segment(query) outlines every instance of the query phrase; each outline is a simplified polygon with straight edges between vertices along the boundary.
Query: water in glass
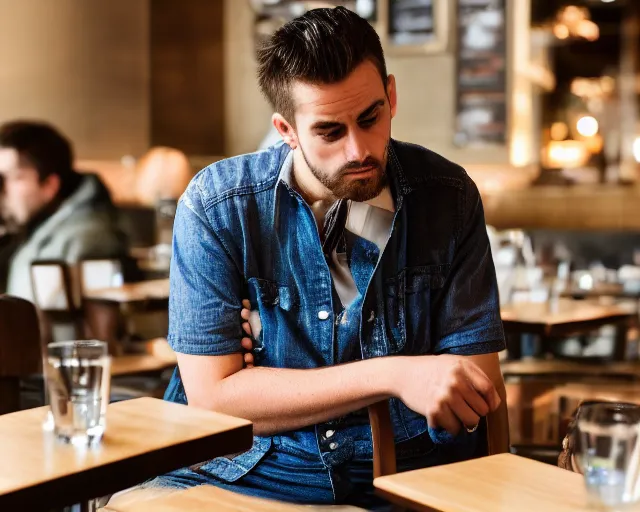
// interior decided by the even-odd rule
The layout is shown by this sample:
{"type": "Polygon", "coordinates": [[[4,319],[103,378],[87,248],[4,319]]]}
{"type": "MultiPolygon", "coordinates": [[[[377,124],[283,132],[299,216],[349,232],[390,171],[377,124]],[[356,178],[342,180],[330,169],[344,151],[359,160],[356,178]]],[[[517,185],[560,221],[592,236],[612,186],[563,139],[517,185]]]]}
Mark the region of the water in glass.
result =
{"type": "Polygon", "coordinates": [[[46,375],[55,434],[61,440],[75,444],[90,444],[98,441],[102,438],[105,427],[105,413],[108,400],[109,378],[109,359],[106,342],[90,340],[85,341],[56,342],[48,346],[47,368],[46,375]]]}
{"type": "Polygon", "coordinates": [[[579,464],[584,474],[586,486],[593,505],[602,510],[616,511],[625,510],[640,500],[640,445],[639,441],[640,425],[640,406],[632,404],[607,402],[585,404],[579,408],[577,422],[579,435],[577,450],[579,464]]]}

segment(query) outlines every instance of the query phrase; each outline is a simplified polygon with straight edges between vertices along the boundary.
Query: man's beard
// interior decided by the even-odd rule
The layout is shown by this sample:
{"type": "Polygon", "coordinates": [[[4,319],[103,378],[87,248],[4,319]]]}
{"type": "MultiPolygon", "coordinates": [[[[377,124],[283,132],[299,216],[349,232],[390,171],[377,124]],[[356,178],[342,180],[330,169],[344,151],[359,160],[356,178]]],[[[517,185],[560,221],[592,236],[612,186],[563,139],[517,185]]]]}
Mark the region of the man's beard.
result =
{"type": "MultiPolygon", "coordinates": [[[[301,146],[300,145],[301,152],[309,169],[312,173],[333,195],[337,199],[347,199],[358,202],[362,202],[370,200],[378,196],[386,186],[388,182],[388,178],[384,164],[374,157],[370,156],[361,162],[353,161],[342,166],[335,175],[331,177],[324,171],[312,165],[301,146]],[[345,177],[350,173],[366,169],[370,169],[374,171],[374,176],[361,179],[349,179],[345,177]]],[[[384,161],[386,162],[389,148],[389,144],[385,147],[384,161]]]]}

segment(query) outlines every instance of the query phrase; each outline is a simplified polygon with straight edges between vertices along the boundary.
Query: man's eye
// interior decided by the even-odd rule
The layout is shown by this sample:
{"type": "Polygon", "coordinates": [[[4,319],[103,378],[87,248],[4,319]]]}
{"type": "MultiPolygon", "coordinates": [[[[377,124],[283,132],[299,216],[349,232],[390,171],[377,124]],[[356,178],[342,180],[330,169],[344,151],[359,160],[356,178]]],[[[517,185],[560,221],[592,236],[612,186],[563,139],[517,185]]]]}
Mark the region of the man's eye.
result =
{"type": "Polygon", "coordinates": [[[373,116],[371,117],[360,121],[360,126],[365,127],[369,127],[376,123],[378,116],[373,116]]]}
{"type": "Polygon", "coordinates": [[[343,130],[338,128],[339,129],[332,130],[328,132],[326,132],[320,135],[326,140],[337,140],[341,135],[343,130]]]}

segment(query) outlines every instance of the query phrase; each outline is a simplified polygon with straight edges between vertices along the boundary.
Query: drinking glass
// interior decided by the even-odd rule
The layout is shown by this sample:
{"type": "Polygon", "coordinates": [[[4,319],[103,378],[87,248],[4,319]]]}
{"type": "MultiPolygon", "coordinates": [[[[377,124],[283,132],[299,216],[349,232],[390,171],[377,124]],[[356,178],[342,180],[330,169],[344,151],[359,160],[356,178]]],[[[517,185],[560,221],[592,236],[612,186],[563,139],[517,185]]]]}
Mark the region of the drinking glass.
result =
{"type": "Polygon", "coordinates": [[[92,444],[101,440],[106,426],[106,409],[109,401],[110,381],[110,360],[107,343],[95,340],[82,340],[80,341],[65,341],[50,343],[47,348],[46,380],[49,393],[53,430],[57,438],[68,443],[83,445],[92,444]]]}
{"type": "Polygon", "coordinates": [[[601,510],[614,511],[625,510],[640,500],[640,444],[638,440],[640,429],[640,405],[616,402],[592,402],[580,406],[577,415],[577,425],[578,433],[576,451],[578,465],[582,470],[591,504],[601,510]]]}

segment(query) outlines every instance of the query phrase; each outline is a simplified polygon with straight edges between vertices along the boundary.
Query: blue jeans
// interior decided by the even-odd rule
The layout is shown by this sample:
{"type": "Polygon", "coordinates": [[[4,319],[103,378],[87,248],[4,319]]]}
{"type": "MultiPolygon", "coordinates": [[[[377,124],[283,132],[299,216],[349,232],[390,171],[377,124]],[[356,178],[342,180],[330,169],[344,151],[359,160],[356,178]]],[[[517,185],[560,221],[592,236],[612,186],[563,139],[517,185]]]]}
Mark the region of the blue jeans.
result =
{"type": "MultiPolygon", "coordinates": [[[[146,482],[143,487],[167,487],[184,489],[200,485],[214,485],[231,491],[259,497],[303,504],[342,504],[356,506],[371,510],[390,510],[390,503],[374,494],[373,481],[373,466],[370,451],[370,429],[368,425],[350,426],[349,436],[352,442],[348,460],[335,464],[328,464],[320,456],[320,449],[307,451],[304,447],[311,445],[298,439],[293,440],[288,436],[274,436],[271,448],[253,469],[234,482],[225,481],[208,472],[201,471],[197,467],[180,469],[146,482]]],[[[460,457],[453,446],[437,445],[427,441],[428,433],[396,445],[396,453],[398,472],[458,461],[460,457]]],[[[316,435],[310,431],[299,431],[294,435],[316,435]]]]}

